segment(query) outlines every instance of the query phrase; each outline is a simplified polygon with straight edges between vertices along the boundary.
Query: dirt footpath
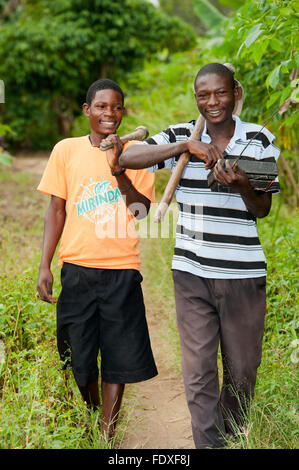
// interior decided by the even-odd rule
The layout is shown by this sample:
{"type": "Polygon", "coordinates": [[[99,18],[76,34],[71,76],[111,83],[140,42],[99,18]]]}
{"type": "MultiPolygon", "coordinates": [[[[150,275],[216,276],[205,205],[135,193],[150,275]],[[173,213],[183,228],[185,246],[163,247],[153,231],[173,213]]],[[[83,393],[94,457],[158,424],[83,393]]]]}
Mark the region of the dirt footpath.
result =
{"type": "Polygon", "coordinates": [[[161,332],[161,324],[150,309],[145,297],[145,301],[147,305],[147,315],[152,347],[158,370],[158,376],[152,379],[133,386],[126,386],[131,389],[134,397],[131,404],[132,408],[129,415],[126,435],[120,448],[125,449],[190,449],[194,448],[191,428],[189,411],[187,407],[181,374],[174,370],[170,369],[167,359],[171,354],[169,346],[163,338],[163,332],[161,332]]]}
{"type": "Polygon", "coordinates": [[[46,166],[49,154],[45,153],[41,153],[34,157],[27,157],[24,153],[19,156],[13,159],[12,168],[17,170],[24,171],[37,175],[41,176],[46,166]]]}
{"type": "MultiPolygon", "coordinates": [[[[154,310],[150,311],[150,304],[146,298],[146,284],[144,280],[145,302],[147,306],[147,316],[152,346],[159,374],[153,379],[137,384],[126,386],[126,397],[124,402],[128,402],[127,422],[125,435],[120,446],[123,449],[190,449],[194,448],[192,436],[189,411],[187,407],[181,374],[172,368],[168,359],[172,353],[161,328],[161,322],[154,310]]],[[[41,154],[32,158],[25,155],[14,158],[12,167],[16,170],[32,173],[41,176],[46,165],[48,154],[41,154]]]]}

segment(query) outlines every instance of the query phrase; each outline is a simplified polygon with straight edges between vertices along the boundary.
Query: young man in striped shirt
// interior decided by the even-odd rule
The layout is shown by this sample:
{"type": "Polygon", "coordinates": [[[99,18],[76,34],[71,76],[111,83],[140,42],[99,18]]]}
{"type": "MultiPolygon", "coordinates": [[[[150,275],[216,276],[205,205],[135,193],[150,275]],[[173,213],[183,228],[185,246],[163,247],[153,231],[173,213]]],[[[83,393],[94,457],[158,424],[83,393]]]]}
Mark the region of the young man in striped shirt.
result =
{"type": "Polygon", "coordinates": [[[194,121],[172,126],[147,140],[146,144],[130,146],[120,157],[120,166],[134,169],[149,167],[154,171],[160,168],[174,168],[179,157],[184,151],[189,151],[191,156],[176,191],[179,213],[174,254],[172,265],[177,313],[177,321],[182,352],[182,369],[187,400],[192,420],[193,436],[196,448],[216,448],[225,446],[225,432],[231,433],[243,424],[250,399],[253,395],[257,370],[261,360],[263,331],[266,306],[266,260],[257,234],[256,219],[267,216],[271,207],[271,193],[280,191],[278,180],[274,181],[267,191],[257,191],[252,188],[245,172],[238,168],[233,171],[228,162],[225,169],[221,166],[224,150],[227,154],[239,155],[253,136],[262,130],[245,149],[242,158],[276,162],[280,152],[274,144],[274,137],[267,129],[255,124],[243,122],[232,114],[237,94],[233,75],[223,64],[208,64],[199,71],[194,82],[195,98],[200,113],[205,119],[205,126],[200,141],[188,140],[194,126],[194,121]],[[219,342],[223,361],[223,382],[220,397],[217,361],[219,342]],[[207,183],[207,175],[212,167],[220,189],[215,192],[210,190],[207,183]]]}

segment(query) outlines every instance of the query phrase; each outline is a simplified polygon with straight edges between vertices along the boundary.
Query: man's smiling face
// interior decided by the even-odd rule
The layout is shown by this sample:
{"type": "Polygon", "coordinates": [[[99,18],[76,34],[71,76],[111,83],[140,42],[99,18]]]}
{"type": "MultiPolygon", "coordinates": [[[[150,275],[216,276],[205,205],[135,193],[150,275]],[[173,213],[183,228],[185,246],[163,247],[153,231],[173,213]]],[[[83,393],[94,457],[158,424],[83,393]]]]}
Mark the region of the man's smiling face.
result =
{"type": "Polygon", "coordinates": [[[122,120],[124,109],[122,97],[118,92],[112,89],[106,89],[102,90],[98,90],[95,95],[90,105],[85,103],[83,107],[85,115],[89,118],[91,130],[99,136],[105,137],[111,134],[115,134],[122,120]]]}
{"type": "Polygon", "coordinates": [[[209,73],[197,78],[195,85],[195,98],[199,112],[207,121],[213,124],[220,124],[231,118],[235,103],[235,99],[237,95],[236,89],[233,90],[231,80],[224,74],[209,73]]]}

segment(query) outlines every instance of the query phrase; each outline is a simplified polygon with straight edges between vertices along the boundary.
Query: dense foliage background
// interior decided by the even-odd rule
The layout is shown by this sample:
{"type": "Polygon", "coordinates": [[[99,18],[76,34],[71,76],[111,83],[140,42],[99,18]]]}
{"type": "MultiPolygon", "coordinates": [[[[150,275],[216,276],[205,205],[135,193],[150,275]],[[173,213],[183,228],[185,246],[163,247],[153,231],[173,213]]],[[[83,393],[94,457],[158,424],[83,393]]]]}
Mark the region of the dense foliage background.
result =
{"type": "Polygon", "coordinates": [[[200,66],[212,61],[233,63],[236,68],[236,78],[244,85],[245,101],[242,114],[242,119],[264,123],[285,100],[290,99],[283,115],[276,113],[267,125],[277,137],[277,141],[283,152],[279,165],[287,198],[296,206],[299,196],[296,125],[299,115],[296,105],[298,101],[299,59],[298,48],[298,0],[255,0],[187,0],[183,2],[161,0],[159,9],[146,0],[126,0],[122,2],[115,0],[55,0],[1,0],[2,12],[0,18],[0,76],[5,84],[5,103],[0,106],[0,136],[6,135],[5,143],[8,150],[29,149],[50,149],[61,138],[86,132],[87,123],[81,112],[87,88],[97,78],[107,76],[120,82],[127,93],[128,126],[144,124],[153,132],[173,121],[195,118],[196,112],[192,91],[193,77],[200,66]]]}
{"type": "Polygon", "coordinates": [[[6,106],[2,107],[3,117],[15,132],[9,140],[19,146],[44,149],[52,146],[58,138],[67,136],[72,128],[74,116],[80,112],[88,86],[96,79],[107,76],[117,80],[132,70],[141,67],[145,58],[157,54],[159,50],[167,49],[168,53],[189,48],[195,40],[195,34],[189,26],[178,18],[169,17],[148,2],[137,0],[116,1],[112,0],[30,0],[18,2],[17,8],[2,17],[0,40],[0,76],[4,78],[6,89],[6,106]]]}

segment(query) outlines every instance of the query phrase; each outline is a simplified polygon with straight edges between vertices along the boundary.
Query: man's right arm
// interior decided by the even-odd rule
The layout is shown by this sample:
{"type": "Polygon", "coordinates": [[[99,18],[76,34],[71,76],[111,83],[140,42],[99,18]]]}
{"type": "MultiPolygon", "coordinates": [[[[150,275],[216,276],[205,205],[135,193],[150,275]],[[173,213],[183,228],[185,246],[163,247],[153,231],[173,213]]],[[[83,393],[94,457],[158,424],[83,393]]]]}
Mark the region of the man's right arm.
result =
{"type": "Polygon", "coordinates": [[[40,263],[37,289],[41,299],[52,304],[56,302],[56,299],[52,297],[53,276],[51,272],[51,264],[55,251],[63,230],[66,216],[65,205],[66,201],[60,197],[52,196],[51,201],[45,216],[43,246],[41,263],[40,263]]]}
{"type": "Polygon", "coordinates": [[[218,148],[214,145],[192,140],[186,140],[186,141],[167,144],[152,145],[144,144],[137,144],[129,146],[121,155],[119,159],[120,167],[134,169],[148,168],[177,155],[179,155],[187,151],[202,160],[206,163],[205,168],[209,169],[213,167],[219,158],[222,158],[222,154],[218,148]]]}

